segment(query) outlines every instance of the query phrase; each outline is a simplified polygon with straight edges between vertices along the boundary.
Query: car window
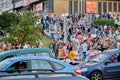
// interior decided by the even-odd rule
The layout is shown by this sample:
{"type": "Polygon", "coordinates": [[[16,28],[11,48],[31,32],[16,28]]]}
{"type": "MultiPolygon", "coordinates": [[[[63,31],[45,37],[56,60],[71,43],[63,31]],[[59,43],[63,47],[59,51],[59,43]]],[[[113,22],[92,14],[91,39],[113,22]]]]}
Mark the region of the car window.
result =
{"type": "Polygon", "coordinates": [[[19,56],[39,56],[46,57],[50,57],[49,53],[47,52],[40,52],[36,53],[24,53],[19,56]]]}
{"type": "Polygon", "coordinates": [[[33,53],[23,53],[19,56],[35,56],[35,54],[33,53]]]}
{"type": "Polygon", "coordinates": [[[120,62],[120,52],[119,55],[117,57],[117,61],[120,62]]]}
{"type": "Polygon", "coordinates": [[[106,53],[103,53],[90,60],[90,62],[97,62],[98,63],[103,61],[110,55],[106,53]]]}
{"type": "Polygon", "coordinates": [[[110,63],[115,63],[120,62],[120,53],[116,53],[112,55],[112,57],[111,55],[109,59],[110,63]]]}
{"type": "Polygon", "coordinates": [[[6,60],[4,59],[15,57],[17,55],[11,55],[7,56],[1,60],[6,60]]]}
{"type": "Polygon", "coordinates": [[[56,70],[60,70],[64,68],[64,66],[60,64],[53,62],[54,66],[55,66],[56,70]]]}
{"type": "Polygon", "coordinates": [[[6,69],[8,72],[8,73],[12,73],[18,70],[26,70],[28,67],[28,61],[20,61],[16,62],[6,69]]]}
{"type": "Polygon", "coordinates": [[[52,69],[52,68],[48,61],[42,60],[31,60],[31,68],[34,69],[52,69]]]}
{"type": "Polygon", "coordinates": [[[49,52],[38,52],[40,53],[35,53],[36,56],[41,56],[46,57],[50,57],[49,52]]]}
{"type": "Polygon", "coordinates": [[[2,70],[2,68],[3,68],[11,62],[9,61],[11,60],[7,59],[0,62],[0,70],[2,70]]]}

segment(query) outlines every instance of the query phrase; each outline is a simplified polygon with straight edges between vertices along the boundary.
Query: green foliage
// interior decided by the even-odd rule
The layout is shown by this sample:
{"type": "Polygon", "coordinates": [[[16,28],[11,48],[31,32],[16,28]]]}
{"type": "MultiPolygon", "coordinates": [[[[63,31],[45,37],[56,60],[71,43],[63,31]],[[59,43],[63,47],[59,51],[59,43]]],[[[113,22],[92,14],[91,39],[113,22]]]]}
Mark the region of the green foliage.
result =
{"type": "Polygon", "coordinates": [[[36,23],[39,19],[40,18],[33,13],[34,12],[28,11],[26,12],[25,12],[20,21],[18,25],[11,27],[11,29],[9,35],[9,36],[6,40],[14,44],[15,44],[16,40],[17,41],[22,45],[26,43],[34,43],[41,38],[40,35],[41,34],[36,32],[38,31],[41,32],[42,25],[38,24],[37,26],[36,23]]]}
{"type": "Polygon", "coordinates": [[[99,20],[95,20],[93,21],[95,25],[99,25],[100,27],[100,25],[104,26],[106,24],[108,26],[112,26],[114,28],[115,25],[114,20],[114,19],[109,20],[111,19],[101,18],[97,19],[99,20]]]}
{"type": "Polygon", "coordinates": [[[14,13],[9,13],[5,12],[1,14],[0,17],[0,27],[4,30],[9,31],[11,26],[16,25],[20,22],[20,16],[18,16],[18,15],[14,13]]]}
{"type": "Polygon", "coordinates": [[[41,40],[43,44],[44,47],[48,47],[49,49],[49,44],[53,41],[46,35],[44,36],[43,36],[41,40]]]}

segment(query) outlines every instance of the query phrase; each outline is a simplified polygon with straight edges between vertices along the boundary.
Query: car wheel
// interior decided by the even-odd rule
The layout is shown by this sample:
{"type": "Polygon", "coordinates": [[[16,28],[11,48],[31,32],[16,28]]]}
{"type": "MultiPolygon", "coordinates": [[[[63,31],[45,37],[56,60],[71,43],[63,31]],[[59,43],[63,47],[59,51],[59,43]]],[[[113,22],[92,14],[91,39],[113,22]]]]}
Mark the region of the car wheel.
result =
{"type": "Polygon", "coordinates": [[[103,76],[101,72],[97,71],[93,72],[91,76],[91,80],[103,80],[103,76]]]}

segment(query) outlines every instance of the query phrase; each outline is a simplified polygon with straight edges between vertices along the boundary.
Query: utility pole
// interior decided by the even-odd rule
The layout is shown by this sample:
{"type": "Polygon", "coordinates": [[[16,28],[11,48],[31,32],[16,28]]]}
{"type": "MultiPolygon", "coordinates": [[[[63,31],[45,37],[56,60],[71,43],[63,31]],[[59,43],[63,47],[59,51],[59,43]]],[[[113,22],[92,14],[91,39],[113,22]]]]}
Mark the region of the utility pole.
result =
{"type": "Polygon", "coordinates": [[[12,0],[13,8],[13,13],[15,9],[15,2],[16,1],[12,0]]]}
{"type": "Polygon", "coordinates": [[[81,22],[82,20],[82,0],[81,1],[81,22]]]}

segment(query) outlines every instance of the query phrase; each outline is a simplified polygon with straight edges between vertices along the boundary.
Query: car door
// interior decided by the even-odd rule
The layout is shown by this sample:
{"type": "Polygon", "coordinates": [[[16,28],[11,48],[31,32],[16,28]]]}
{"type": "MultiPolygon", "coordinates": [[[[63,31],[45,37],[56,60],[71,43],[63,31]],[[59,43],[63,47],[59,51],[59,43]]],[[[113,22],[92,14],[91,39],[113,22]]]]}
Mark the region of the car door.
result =
{"type": "MultiPolygon", "coordinates": [[[[114,55],[116,58],[116,62],[111,63],[111,62],[105,65],[104,69],[105,73],[105,77],[108,78],[116,78],[120,77],[120,61],[119,63],[118,58],[120,54],[120,53],[115,53],[114,55]]],[[[109,61],[109,60],[108,59],[108,61],[109,61]]]]}
{"type": "Polygon", "coordinates": [[[30,64],[31,66],[32,71],[33,70],[37,70],[35,72],[39,71],[43,71],[46,70],[47,72],[47,70],[51,72],[52,71],[54,70],[53,66],[51,65],[49,61],[45,60],[31,60],[30,64]]]}

